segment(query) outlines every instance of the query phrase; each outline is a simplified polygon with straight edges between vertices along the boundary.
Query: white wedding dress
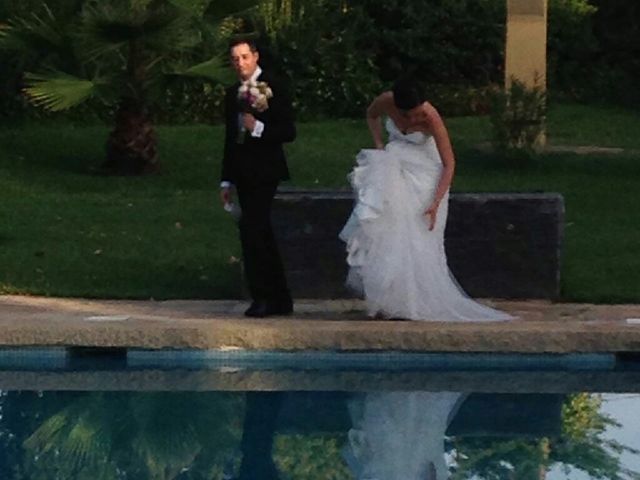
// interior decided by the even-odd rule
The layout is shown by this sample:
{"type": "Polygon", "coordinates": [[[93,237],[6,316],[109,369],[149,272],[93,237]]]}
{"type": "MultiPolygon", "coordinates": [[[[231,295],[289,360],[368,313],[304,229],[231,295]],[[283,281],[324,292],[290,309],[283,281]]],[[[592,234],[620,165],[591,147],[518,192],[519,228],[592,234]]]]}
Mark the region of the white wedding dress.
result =
{"type": "Polygon", "coordinates": [[[449,465],[454,459],[445,452],[445,431],[466,395],[458,392],[416,392],[383,392],[367,393],[349,402],[349,409],[353,427],[348,431],[348,441],[343,450],[343,456],[356,480],[444,480],[449,478],[449,465]]]}
{"type": "Polygon", "coordinates": [[[444,246],[444,236],[448,207],[448,193],[441,201],[434,230],[430,231],[424,213],[435,193],[442,172],[442,163],[433,137],[420,132],[404,134],[387,118],[386,125],[390,140],[384,150],[362,149],[357,156],[357,165],[349,177],[356,196],[356,204],[350,217],[340,234],[340,238],[347,243],[347,261],[350,267],[347,284],[364,295],[370,315],[380,314],[387,317],[415,320],[454,321],[482,321],[511,319],[509,315],[476,302],[464,293],[451,274],[447,264],[444,246]]]}

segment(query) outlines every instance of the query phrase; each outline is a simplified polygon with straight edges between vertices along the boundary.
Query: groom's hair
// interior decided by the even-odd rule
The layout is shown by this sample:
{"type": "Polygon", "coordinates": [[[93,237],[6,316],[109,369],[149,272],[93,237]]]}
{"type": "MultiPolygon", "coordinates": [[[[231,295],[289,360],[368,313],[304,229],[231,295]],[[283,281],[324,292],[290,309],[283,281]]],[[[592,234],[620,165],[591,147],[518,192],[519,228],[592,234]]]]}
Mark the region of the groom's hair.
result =
{"type": "Polygon", "coordinates": [[[243,44],[247,44],[252,52],[254,53],[258,52],[258,48],[256,42],[253,38],[247,37],[238,36],[233,38],[229,41],[228,49],[229,51],[236,46],[243,44]]]}
{"type": "Polygon", "coordinates": [[[395,81],[392,90],[394,103],[397,108],[405,111],[410,110],[422,104],[425,100],[425,98],[418,83],[411,77],[403,77],[395,81]]]}

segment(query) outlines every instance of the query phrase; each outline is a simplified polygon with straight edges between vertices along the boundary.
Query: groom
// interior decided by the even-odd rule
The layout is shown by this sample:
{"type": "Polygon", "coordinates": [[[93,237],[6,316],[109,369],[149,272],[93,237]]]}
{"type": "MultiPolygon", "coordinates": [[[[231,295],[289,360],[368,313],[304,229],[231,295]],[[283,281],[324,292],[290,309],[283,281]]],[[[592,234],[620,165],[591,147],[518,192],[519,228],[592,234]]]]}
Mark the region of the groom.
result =
{"type": "Polygon", "coordinates": [[[245,273],[253,302],[244,314],[250,317],[261,317],[290,314],[294,308],[287,285],[282,263],[271,226],[271,207],[279,181],[290,178],[282,144],[293,141],[296,135],[291,102],[282,87],[258,65],[259,53],[253,40],[235,40],[230,46],[231,63],[240,81],[226,90],[225,113],[226,131],[222,166],[220,195],[223,205],[230,205],[232,201],[232,186],[236,190],[241,210],[239,226],[245,273]]]}

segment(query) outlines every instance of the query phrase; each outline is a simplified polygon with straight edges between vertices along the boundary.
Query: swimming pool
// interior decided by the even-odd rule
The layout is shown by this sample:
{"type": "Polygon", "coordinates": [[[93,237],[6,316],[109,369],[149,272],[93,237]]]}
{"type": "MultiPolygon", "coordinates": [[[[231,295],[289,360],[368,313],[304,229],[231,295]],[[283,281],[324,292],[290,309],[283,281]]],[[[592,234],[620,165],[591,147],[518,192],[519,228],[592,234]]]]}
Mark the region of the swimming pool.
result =
{"type": "Polygon", "coordinates": [[[133,351],[71,352],[65,349],[24,349],[0,351],[0,479],[195,479],[310,480],[511,479],[640,479],[640,371],[634,362],[623,362],[607,355],[534,355],[358,354],[194,351],[133,351]]]}

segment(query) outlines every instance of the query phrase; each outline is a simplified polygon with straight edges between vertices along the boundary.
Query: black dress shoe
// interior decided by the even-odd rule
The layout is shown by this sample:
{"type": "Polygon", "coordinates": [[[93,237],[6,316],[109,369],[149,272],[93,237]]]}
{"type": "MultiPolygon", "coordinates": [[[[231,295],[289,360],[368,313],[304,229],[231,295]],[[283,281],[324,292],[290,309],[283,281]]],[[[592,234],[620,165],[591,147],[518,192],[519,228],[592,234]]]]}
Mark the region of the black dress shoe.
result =
{"type": "Polygon", "coordinates": [[[255,300],[257,301],[253,301],[249,308],[245,311],[244,315],[248,317],[252,317],[261,318],[267,316],[269,311],[269,306],[265,301],[261,301],[255,300]]]}
{"type": "Polygon", "coordinates": [[[274,302],[270,305],[271,307],[271,311],[273,315],[290,315],[293,311],[293,303],[290,297],[276,302],[274,302]]]}
{"type": "Polygon", "coordinates": [[[282,301],[273,301],[269,302],[261,301],[254,301],[251,305],[245,312],[245,316],[249,317],[260,318],[275,315],[290,315],[293,311],[293,304],[290,298],[282,301]]]}

